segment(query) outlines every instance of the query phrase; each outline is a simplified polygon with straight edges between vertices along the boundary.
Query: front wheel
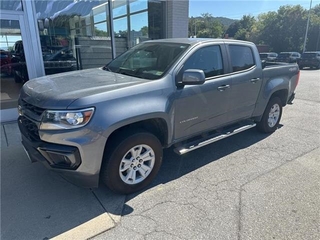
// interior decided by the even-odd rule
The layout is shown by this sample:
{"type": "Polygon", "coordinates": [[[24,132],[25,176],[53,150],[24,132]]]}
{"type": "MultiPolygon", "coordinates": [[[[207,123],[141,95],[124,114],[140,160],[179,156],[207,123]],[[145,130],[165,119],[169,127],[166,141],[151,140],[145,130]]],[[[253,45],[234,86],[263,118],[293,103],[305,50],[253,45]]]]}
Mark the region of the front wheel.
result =
{"type": "Polygon", "coordinates": [[[112,191],[123,194],[127,194],[135,192],[142,189],[151,183],[159,170],[162,162],[162,146],[157,137],[150,133],[146,132],[136,132],[127,136],[123,136],[113,140],[116,142],[111,153],[106,155],[106,158],[101,170],[101,181],[108,186],[112,191]]]}
{"type": "Polygon", "coordinates": [[[274,97],[272,98],[271,98],[263,114],[261,121],[257,123],[257,126],[258,130],[265,133],[269,133],[274,132],[277,128],[281,118],[282,114],[282,103],[279,97],[274,97]]]}

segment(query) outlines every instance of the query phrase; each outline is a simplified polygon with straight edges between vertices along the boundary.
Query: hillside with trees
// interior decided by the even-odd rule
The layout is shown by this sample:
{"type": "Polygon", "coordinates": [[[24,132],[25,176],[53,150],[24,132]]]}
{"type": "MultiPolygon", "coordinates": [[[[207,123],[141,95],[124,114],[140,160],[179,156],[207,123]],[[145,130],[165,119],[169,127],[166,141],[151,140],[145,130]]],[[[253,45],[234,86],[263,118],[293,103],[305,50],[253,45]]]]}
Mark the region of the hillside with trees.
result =
{"type": "MultiPolygon", "coordinates": [[[[226,37],[241,40],[251,41],[258,45],[265,45],[269,46],[270,51],[280,52],[281,51],[298,51],[302,52],[306,29],[308,16],[308,10],[304,9],[301,5],[285,5],[287,6],[282,6],[276,11],[272,11],[261,14],[257,17],[245,15],[239,20],[235,20],[223,18],[223,22],[218,18],[214,17],[208,13],[204,13],[199,17],[193,18],[189,18],[189,37],[222,38],[226,37]]],[[[311,9],[310,14],[310,19],[306,50],[311,51],[320,50],[320,3],[311,9]]]]}

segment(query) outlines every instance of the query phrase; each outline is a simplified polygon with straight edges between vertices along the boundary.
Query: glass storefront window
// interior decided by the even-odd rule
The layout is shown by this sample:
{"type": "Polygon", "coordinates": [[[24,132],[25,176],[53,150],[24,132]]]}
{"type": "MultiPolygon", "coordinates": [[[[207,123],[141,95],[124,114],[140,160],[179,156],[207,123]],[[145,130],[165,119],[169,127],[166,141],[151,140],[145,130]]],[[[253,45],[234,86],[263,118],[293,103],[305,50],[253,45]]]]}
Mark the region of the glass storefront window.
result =
{"type": "Polygon", "coordinates": [[[130,13],[133,13],[139,11],[146,10],[148,7],[148,1],[142,0],[133,0],[135,1],[130,1],[130,13]]]}
{"type": "Polygon", "coordinates": [[[107,12],[108,7],[107,3],[103,4],[97,6],[92,9],[92,13],[94,22],[95,23],[103,21],[106,21],[107,19],[107,12]]]}
{"type": "Polygon", "coordinates": [[[19,73],[27,73],[27,67],[26,69],[24,50],[22,44],[22,40],[19,22],[18,20],[6,20],[0,19],[1,25],[0,50],[0,68],[1,90],[1,109],[4,109],[16,107],[19,93],[21,87],[23,83],[20,77],[19,73]]]}
{"type": "Polygon", "coordinates": [[[0,3],[0,9],[3,10],[8,10],[19,11],[23,11],[21,0],[1,0],[0,3]]]}
{"type": "Polygon", "coordinates": [[[149,28],[148,21],[148,12],[142,12],[142,13],[131,15],[130,18],[131,30],[130,34],[131,34],[130,38],[132,42],[132,46],[139,44],[141,42],[149,39],[148,35],[148,26],[149,28]]]}
{"type": "Polygon", "coordinates": [[[107,29],[107,23],[105,22],[97,24],[94,25],[94,29],[95,33],[94,36],[105,36],[105,37],[109,36],[107,29]]]}
{"type": "Polygon", "coordinates": [[[121,1],[114,1],[113,4],[113,18],[118,18],[116,17],[122,16],[127,14],[127,5],[126,3],[128,2],[124,1],[120,0],[121,1]]]}
{"type": "MultiPolygon", "coordinates": [[[[131,1],[123,0],[112,0],[113,12],[113,33],[110,32],[110,21],[108,0],[34,0],[35,7],[38,26],[44,66],[45,74],[53,74],[63,72],[105,66],[112,58],[112,50],[111,37],[115,37],[114,42],[117,56],[129,48],[143,41],[150,39],[163,38],[164,36],[161,31],[163,27],[162,14],[163,16],[163,2],[152,0],[135,0],[131,1]]],[[[28,72],[21,72],[21,81],[27,80],[28,72]]]]}
{"type": "Polygon", "coordinates": [[[127,18],[125,17],[123,18],[122,18],[114,20],[114,27],[115,37],[122,37],[126,38],[127,36],[128,27],[127,24],[127,18]]]}
{"type": "MultiPolygon", "coordinates": [[[[112,0],[113,27],[114,33],[110,32],[109,0],[34,0],[30,1],[34,6],[35,12],[29,13],[27,6],[24,10],[22,3],[30,0],[0,0],[0,10],[5,13],[6,10],[25,11],[28,19],[34,17],[38,26],[38,31],[40,40],[42,56],[46,75],[58,73],[104,66],[112,60],[113,46],[117,56],[143,41],[151,39],[165,38],[165,24],[164,19],[166,2],[158,0],[112,0]],[[115,45],[110,44],[113,36],[115,45]]],[[[18,95],[21,87],[24,82],[29,80],[28,70],[24,51],[32,48],[29,41],[22,39],[19,23],[23,20],[10,20],[10,15],[2,18],[0,23],[1,83],[1,108],[7,108],[16,107],[18,95]]],[[[23,12],[18,12],[19,16],[24,16],[23,12]]]]}

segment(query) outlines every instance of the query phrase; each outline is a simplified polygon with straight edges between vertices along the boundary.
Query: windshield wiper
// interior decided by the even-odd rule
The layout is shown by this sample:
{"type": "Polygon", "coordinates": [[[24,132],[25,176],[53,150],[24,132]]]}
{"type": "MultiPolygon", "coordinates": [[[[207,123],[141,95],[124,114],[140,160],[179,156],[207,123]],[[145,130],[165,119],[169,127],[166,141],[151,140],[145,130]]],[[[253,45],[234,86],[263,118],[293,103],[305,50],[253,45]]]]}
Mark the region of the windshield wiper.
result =
{"type": "Polygon", "coordinates": [[[107,65],[102,68],[102,69],[110,72],[113,72],[107,65]]]}
{"type": "Polygon", "coordinates": [[[119,73],[123,75],[135,77],[139,78],[143,78],[141,76],[137,76],[137,75],[126,72],[119,71],[118,73],[119,73]]]}

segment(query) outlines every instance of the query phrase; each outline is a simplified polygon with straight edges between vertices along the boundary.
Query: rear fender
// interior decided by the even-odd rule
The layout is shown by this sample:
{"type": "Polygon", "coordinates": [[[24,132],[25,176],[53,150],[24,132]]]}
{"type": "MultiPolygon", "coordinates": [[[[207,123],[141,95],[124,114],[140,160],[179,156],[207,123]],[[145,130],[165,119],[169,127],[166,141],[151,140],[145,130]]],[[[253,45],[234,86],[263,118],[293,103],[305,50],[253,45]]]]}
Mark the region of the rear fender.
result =
{"type": "Polygon", "coordinates": [[[284,107],[287,103],[288,97],[289,83],[289,79],[277,78],[274,79],[272,79],[266,83],[263,87],[262,91],[261,91],[257,101],[256,107],[253,113],[253,117],[254,117],[259,121],[268,103],[272,96],[277,95],[282,101],[284,107]]]}

